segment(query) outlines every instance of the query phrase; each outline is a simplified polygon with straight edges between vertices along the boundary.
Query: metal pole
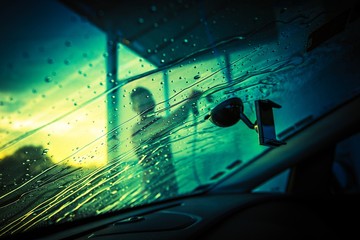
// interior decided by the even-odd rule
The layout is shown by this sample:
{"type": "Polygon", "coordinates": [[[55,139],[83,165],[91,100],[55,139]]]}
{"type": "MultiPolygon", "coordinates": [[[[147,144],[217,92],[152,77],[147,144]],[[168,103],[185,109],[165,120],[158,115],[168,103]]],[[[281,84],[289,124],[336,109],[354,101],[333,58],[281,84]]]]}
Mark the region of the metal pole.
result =
{"type": "Polygon", "coordinates": [[[119,111],[119,100],[120,102],[119,93],[119,89],[115,89],[114,88],[118,85],[118,53],[117,49],[118,43],[117,39],[116,34],[112,33],[107,33],[107,44],[106,67],[106,87],[108,91],[112,89],[114,90],[109,93],[106,98],[107,106],[107,130],[108,134],[107,139],[107,147],[108,161],[109,163],[117,157],[117,152],[115,147],[113,146],[117,144],[116,140],[118,139],[119,131],[117,128],[120,124],[119,119],[120,118],[119,111]]]}

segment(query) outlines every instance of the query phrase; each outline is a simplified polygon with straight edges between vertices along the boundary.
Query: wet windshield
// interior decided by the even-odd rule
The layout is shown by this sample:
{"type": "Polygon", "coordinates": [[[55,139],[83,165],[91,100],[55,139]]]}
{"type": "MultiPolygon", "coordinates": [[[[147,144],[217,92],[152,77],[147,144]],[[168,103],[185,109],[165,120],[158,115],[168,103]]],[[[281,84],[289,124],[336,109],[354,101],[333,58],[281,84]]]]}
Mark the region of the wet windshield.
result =
{"type": "Polygon", "coordinates": [[[350,2],[341,6],[319,1],[289,5],[246,1],[242,4],[223,1],[171,1],[161,4],[142,3],[144,7],[135,12],[136,7],[130,4],[127,10],[124,5],[84,1],[41,1],[38,6],[19,0],[4,4],[1,10],[2,28],[0,70],[0,193],[0,236],[26,231],[41,226],[61,223],[201,191],[224,178],[270,148],[259,144],[258,133],[241,122],[226,128],[215,126],[209,119],[210,111],[227,99],[236,97],[242,100],[245,115],[254,123],[256,119],[255,100],[270,99],[283,107],[274,111],[277,136],[280,140],[297,131],[333,108],[359,93],[359,31],[359,24],[350,2]]]}

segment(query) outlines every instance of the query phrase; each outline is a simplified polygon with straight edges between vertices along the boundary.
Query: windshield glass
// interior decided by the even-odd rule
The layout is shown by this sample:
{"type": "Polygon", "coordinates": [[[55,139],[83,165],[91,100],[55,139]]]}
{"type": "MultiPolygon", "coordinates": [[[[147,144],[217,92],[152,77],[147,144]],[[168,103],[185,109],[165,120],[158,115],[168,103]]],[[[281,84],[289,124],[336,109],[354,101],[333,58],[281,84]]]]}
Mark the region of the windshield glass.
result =
{"type": "Polygon", "coordinates": [[[139,9],[137,0],[128,5],[103,1],[39,1],[38,5],[16,0],[5,4],[1,9],[0,110],[0,214],[1,220],[0,237],[30,230],[41,226],[62,223],[197,192],[220,180],[269,148],[259,144],[259,134],[241,121],[230,127],[218,127],[209,118],[210,111],[229,98],[240,98],[243,104],[243,112],[253,124],[256,119],[255,100],[269,99],[283,107],[274,111],[277,136],[280,140],[297,131],[340,104],[359,93],[359,22],[351,1],[340,6],[324,1],[310,1],[299,4],[261,3],[257,1],[245,1],[241,4],[224,1],[171,1],[158,4],[142,1],[143,8],[139,9]]]}

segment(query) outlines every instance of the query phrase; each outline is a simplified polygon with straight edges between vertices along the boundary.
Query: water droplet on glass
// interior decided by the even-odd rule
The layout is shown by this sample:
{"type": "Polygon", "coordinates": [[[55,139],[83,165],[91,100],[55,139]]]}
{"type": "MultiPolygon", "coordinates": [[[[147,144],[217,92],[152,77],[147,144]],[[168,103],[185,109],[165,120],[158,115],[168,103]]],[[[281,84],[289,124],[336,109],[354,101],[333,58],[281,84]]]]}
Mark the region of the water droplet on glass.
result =
{"type": "Polygon", "coordinates": [[[64,43],[66,47],[71,47],[72,44],[71,41],[65,41],[65,43],[64,43]]]}
{"type": "Polygon", "coordinates": [[[285,13],[283,12],[287,11],[287,8],[285,7],[281,9],[280,12],[281,13],[285,13]]]}
{"type": "Polygon", "coordinates": [[[268,96],[270,94],[270,90],[268,88],[264,87],[260,87],[259,90],[263,95],[264,93],[264,96],[268,96]]]}
{"type": "Polygon", "coordinates": [[[42,155],[46,155],[48,153],[49,149],[45,148],[47,149],[43,149],[42,155]]]}
{"type": "Polygon", "coordinates": [[[108,42],[109,47],[110,46],[114,45],[114,41],[110,40],[108,42]]]}
{"type": "Polygon", "coordinates": [[[200,79],[201,76],[198,74],[199,75],[195,75],[194,78],[195,80],[200,79]]]}
{"type": "Polygon", "coordinates": [[[154,5],[153,4],[150,8],[150,9],[152,12],[156,12],[157,11],[157,7],[154,5]]]}
{"type": "Polygon", "coordinates": [[[46,78],[45,76],[45,82],[50,83],[51,81],[51,77],[47,76],[46,78]]]}
{"type": "Polygon", "coordinates": [[[143,18],[139,18],[138,21],[138,23],[143,24],[144,23],[144,19],[143,18]]]}
{"type": "Polygon", "coordinates": [[[183,43],[188,43],[189,42],[188,39],[185,38],[183,41],[183,43]]]}

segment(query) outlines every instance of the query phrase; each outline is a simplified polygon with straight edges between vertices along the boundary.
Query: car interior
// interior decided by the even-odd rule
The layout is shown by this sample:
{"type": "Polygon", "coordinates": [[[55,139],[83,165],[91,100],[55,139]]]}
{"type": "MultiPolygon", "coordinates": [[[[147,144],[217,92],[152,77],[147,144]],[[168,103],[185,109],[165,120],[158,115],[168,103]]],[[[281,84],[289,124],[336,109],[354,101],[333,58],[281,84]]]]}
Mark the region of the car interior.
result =
{"type": "Polygon", "coordinates": [[[360,30],[360,3],[351,0],[337,1],[316,0],[290,1],[165,0],[153,1],[70,0],[32,1],[4,1],[1,15],[3,30],[0,90],[0,239],[96,239],[103,240],[164,239],[298,239],[311,238],[355,239],[357,235],[360,195],[360,30]],[[157,119],[144,126],[141,121],[150,115],[135,112],[130,96],[142,85],[153,92],[145,97],[156,102],[150,107],[157,119]],[[144,181],[147,170],[138,158],[137,151],[148,151],[149,156],[164,148],[163,144],[172,146],[172,152],[153,165],[161,168],[150,168],[159,178],[144,181]],[[153,135],[139,144],[133,140],[134,135],[147,136],[147,128],[161,119],[177,122],[181,122],[173,127],[164,121],[161,135],[153,135]],[[167,195],[171,171],[163,173],[162,162],[172,158],[179,187],[178,192],[167,195]],[[202,94],[193,104],[194,88],[202,94]],[[146,188],[149,184],[157,194],[150,195],[146,188]],[[135,134],[132,125],[140,125],[135,134]],[[187,111],[187,102],[193,103],[187,111]]]}

